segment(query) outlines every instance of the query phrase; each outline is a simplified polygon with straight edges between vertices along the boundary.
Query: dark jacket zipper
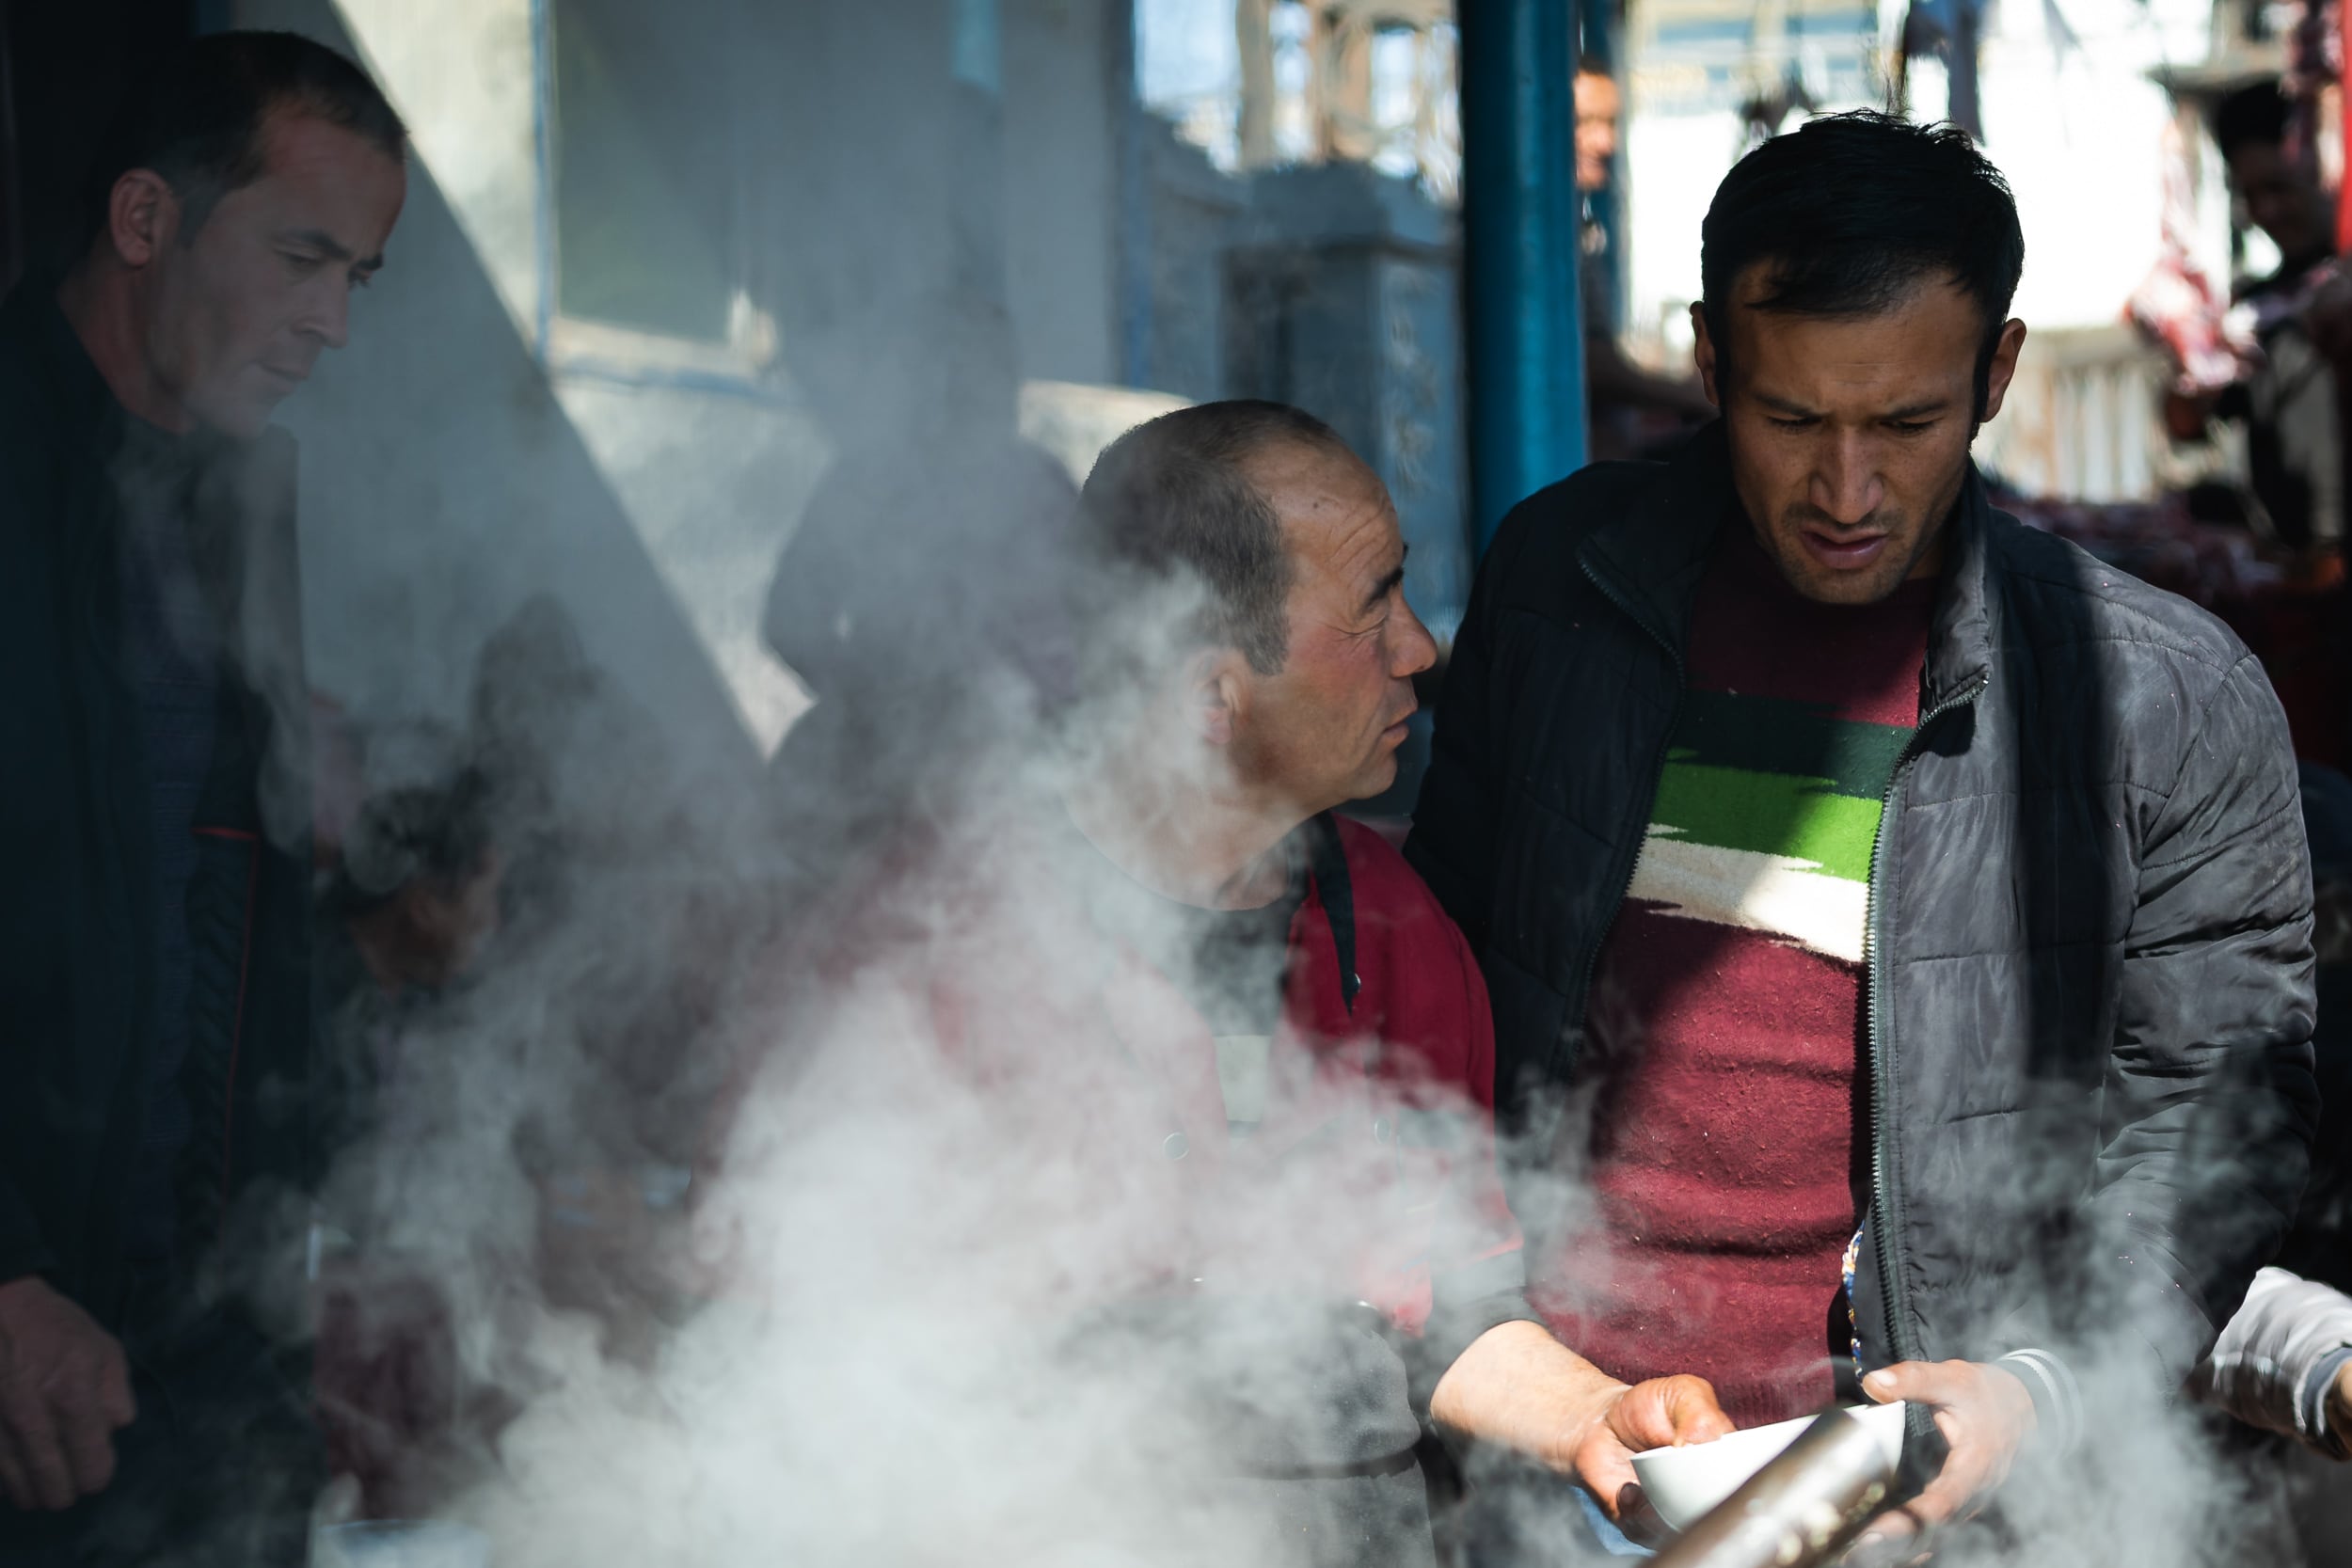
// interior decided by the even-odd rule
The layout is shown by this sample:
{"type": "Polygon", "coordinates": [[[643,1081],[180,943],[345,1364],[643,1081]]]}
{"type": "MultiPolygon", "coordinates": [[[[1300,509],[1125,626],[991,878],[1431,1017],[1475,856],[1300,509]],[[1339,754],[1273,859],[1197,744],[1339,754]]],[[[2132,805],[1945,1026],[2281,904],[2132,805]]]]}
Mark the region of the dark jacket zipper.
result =
{"type": "MultiPolygon", "coordinates": [[[[1888,981],[1876,955],[1884,942],[1880,925],[1885,917],[1886,900],[1881,895],[1882,854],[1899,817],[1899,790],[1929,728],[1945,715],[1979,698],[1990,680],[1981,676],[1931,707],[1921,719],[1899,757],[1883,796],[1881,816],[1870,857],[1863,950],[1868,1001],[1867,1031],[1872,1078],[1872,1206],[1868,1220],[1873,1235],[1890,1349],[1896,1363],[1916,1359],[1919,1353],[1909,1334],[1905,1289],[1896,1258],[1897,1237],[1901,1228],[1901,1215],[1892,1172],[1896,1120],[1893,1114],[1895,1080],[1894,1037],[1889,1012],[1888,981]]],[[[1914,1410],[1912,1425],[1924,1428],[1926,1411],[1914,1410]]]]}

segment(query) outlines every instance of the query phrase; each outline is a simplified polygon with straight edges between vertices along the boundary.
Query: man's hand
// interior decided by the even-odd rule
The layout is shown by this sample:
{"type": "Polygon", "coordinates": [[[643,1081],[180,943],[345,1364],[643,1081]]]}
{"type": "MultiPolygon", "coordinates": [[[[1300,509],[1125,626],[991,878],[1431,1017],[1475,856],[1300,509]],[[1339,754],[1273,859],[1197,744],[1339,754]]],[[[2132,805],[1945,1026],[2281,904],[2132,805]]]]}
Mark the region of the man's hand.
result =
{"type": "Polygon", "coordinates": [[[2328,1405],[2328,1422],[2329,1432],[2352,1434],[2352,1362],[2347,1362],[2339,1371],[2329,1392],[2328,1405]]]}
{"type": "Polygon", "coordinates": [[[1883,1403],[1903,1399],[1928,1406],[1950,1450],[1940,1473],[1916,1497],[1874,1518],[1859,1544],[1913,1534],[1925,1527],[1962,1517],[2005,1480],[2018,1450],[2038,1421],[2031,1397],[2023,1382],[2004,1368],[1963,1361],[1907,1362],[1871,1373],[1863,1380],[1864,1392],[1883,1403]]]}
{"type": "Polygon", "coordinates": [[[1695,1376],[1668,1377],[1628,1386],[1577,1355],[1538,1323],[1511,1321],[1487,1331],[1462,1354],[1437,1385],[1431,1402],[1432,1418],[1451,1430],[1522,1453],[1583,1483],[1614,1520],[1626,1521],[1628,1510],[1645,1513],[1629,1458],[1648,1449],[1711,1440],[1734,1430],[1708,1383],[1695,1376]]]}
{"type": "Polygon", "coordinates": [[[64,1510],[107,1487],[114,1474],[113,1433],[135,1418],[128,1368],[121,1347],[79,1307],[35,1275],[0,1284],[0,1489],[20,1511],[64,1510]]]}
{"type": "Polygon", "coordinates": [[[1721,1409],[1711,1384],[1695,1375],[1678,1375],[1620,1387],[1582,1427],[1571,1451],[1571,1473],[1590,1490],[1611,1517],[1622,1525],[1647,1525],[1650,1510],[1641,1494],[1630,1461],[1633,1455],[1653,1449],[1709,1441],[1734,1431],[1733,1422],[1721,1409]]]}

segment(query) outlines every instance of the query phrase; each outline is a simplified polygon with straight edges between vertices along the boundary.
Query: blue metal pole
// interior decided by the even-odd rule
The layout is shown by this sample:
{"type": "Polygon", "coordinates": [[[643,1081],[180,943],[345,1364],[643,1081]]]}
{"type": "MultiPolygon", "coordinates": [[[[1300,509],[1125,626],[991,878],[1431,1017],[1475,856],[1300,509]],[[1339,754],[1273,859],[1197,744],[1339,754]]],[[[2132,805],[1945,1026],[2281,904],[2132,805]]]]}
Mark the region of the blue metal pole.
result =
{"type": "Polygon", "coordinates": [[[1475,544],[1482,554],[1505,512],[1521,498],[1583,466],[1586,449],[1584,363],[1578,280],[1579,199],[1575,177],[1573,86],[1577,17],[1573,0],[1462,0],[1459,10],[1464,159],[1465,307],[1469,360],[1472,515],[1475,544]]]}

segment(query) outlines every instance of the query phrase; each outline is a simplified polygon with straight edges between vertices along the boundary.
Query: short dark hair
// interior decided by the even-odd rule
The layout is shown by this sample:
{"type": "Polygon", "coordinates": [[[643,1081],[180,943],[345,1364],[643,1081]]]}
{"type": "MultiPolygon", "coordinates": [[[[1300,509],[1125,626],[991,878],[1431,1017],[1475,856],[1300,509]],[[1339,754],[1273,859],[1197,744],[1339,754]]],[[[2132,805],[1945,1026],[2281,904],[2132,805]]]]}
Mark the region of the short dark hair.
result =
{"type": "Polygon", "coordinates": [[[2280,147],[2286,142],[2294,106],[2276,80],[2264,80],[2235,90],[2220,100],[2213,111],[2213,136],[2225,161],[2233,157],[2239,149],[2250,145],[2280,147]]]}
{"type": "Polygon", "coordinates": [[[194,236],[221,198],[261,178],[265,164],[264,127],[275,111],[309,116],[355,133],[390,159],[405,161],[407,128],[373,81],[351,60],[312,40],[284,32],[233,31],[202,36],[165,57],[134,84],[105,134],[87,190],[85,241],[94,240],[103,230],[113,187],[131,169],[151,169],[167,181],[183,205],[183,238],[194,236]]]}
{"type": "Polygon", "coordinates": [[[1127,431],[1101,453],[1081,492],[1081,511],[1089,544],[1102,564],[1154,580],[1192,578],[1206,592],[1203,640],[1236,648],[1263,674],[1279,671],[1287,656],[1287,603],[1294,575],[1279,515],[1267,499],[1242,470],[1248,458],[1279,445],[1299,444],[1353,456],[1343,440],[1322,420],[1290,405],[1260,400],[1233,400],[1200,404],[1165,414],[1127,431]]]}
{"type": "Polygon", "coordinates": [[[1766,293],[1750,304],[1757,310],[1820,317],[1867,316],[1893,308],[1927,277],[1947,277],[1981,307],[1986,323],[1976,372],[1977,418],[1982,419],[1988,402],[1990,370],[2024,267],[2024,243],[2013,197],[2005,180],[1962,130],[1950,125],[1922,126],[1869,110],[1816,119],[1755,149],[1731,170],[1716,192],[1702,228],[1702,284],[1708,326],[1722,368],[1725,364],[1727,311],[1740,278],[1759,262],[1769,266],[1766,293]]]}

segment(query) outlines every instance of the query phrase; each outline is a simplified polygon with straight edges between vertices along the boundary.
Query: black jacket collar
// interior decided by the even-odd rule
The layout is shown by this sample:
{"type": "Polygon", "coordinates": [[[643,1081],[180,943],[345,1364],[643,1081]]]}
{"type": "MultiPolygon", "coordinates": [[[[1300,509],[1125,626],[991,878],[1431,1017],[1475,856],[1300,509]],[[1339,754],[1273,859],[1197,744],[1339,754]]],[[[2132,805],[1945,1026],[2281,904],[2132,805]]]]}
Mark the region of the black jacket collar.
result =
{"type": "Polygon", "coordinates": [[[17,341],[28,351],[25,357],[41,382],[50,412],[68,437],[80,436],[91,441],[103,458],[110,458],[122,438],[128,418],[56,301],[56,279],[36,275],[24,279],[0,307],[0,336],[17,341]]]}
{"type": "MultiPolygon", "coordinates": [[[[1679,658],[1688,642],[1692,607],[1720,528],[1740,516],[1723,424],[1719,420],[1699,433],[1622,515],[1597,523],[1577,548],[1580,564],[1620,607],[1679,658]]],[[[1931,708],[1989,678],[1992,663],[1993,562],[1990,536],[1993,512],[1981,476],[1971,463],[1949,531],[1949,555],[1932,622],[1923,686],[1923,708],[1931,708]]]]}

